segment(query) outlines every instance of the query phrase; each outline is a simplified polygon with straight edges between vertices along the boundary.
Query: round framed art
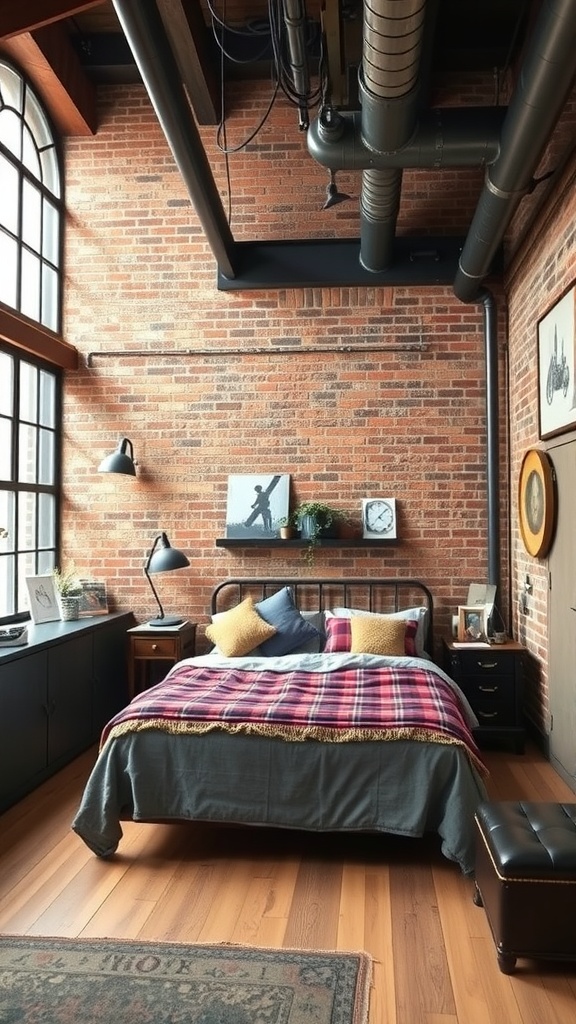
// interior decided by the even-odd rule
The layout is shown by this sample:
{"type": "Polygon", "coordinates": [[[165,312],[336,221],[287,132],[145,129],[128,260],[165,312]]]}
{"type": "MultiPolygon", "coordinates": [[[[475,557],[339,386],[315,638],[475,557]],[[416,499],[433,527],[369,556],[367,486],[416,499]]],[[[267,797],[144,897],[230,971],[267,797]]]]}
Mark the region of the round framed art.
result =
{"type": "Polygon", "coordinates": [[[531,556],[541,558],[545,557],[551,546],[554,531],[556,511],[555,480],[552,464],[546,453],[538,449],[529,449],[524,455],[520,473],[518,498],[520,530],[525,548],[531,556]]]}

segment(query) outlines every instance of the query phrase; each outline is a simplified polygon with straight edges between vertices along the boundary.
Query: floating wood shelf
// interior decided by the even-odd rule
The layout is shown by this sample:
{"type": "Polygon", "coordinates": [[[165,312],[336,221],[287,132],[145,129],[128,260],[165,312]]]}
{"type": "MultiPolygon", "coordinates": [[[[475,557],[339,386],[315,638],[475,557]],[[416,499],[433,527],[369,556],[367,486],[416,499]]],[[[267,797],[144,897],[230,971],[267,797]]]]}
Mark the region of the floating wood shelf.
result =
{"type": "MultiPolygon", "coordinates": [[[[287,540],[279,538],[262,539],[258,538],[216,538],[216,547],[237,548],[304,548],[309,546],[308,540],[298,538],[287,540]]],[[[399,544],[398,538],[393,538],[378,540],[362,538],[325,538],[315,541],[313,547],[347,548],[352,547],[387,547],[399,544]]]]}

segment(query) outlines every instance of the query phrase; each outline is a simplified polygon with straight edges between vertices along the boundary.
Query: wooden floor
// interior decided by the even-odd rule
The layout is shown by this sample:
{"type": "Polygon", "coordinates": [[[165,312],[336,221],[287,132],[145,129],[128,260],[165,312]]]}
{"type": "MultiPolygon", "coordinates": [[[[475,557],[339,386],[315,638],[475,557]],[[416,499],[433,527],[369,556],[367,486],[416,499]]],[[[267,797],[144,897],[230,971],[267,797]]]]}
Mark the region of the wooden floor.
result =
{"type": "MultiPolygon", "coordinates": [[[[472,903],[473,884],[439,854],[436,841],[399,839],[395,837],[313,836],[300,833],[194,825],[126,825],[118,854],[111,861],[98,860],[69,828],[95,754],[90,751],[0,818],[0,929],[1,933],[70,936],[103,936],[189,942],[231,942],[276,947],[366,950],[376,959],[369,1024],[573,1024],[576,1019],[576,966],[520,960],[514,977],[500,974],[484,911],[472,903]]],[[[494,799],[576,800],[572,792],[533,747],[523,756],[494,751],[485,755],[491,771],[490,796],[494,799]]]]}

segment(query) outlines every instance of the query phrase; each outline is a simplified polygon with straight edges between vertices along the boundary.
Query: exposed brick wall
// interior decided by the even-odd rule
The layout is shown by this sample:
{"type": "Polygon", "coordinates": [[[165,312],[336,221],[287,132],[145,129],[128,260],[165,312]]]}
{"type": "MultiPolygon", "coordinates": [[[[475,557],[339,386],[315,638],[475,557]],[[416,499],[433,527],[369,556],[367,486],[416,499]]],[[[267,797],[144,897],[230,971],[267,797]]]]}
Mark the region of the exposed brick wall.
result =
{"type": "MultiPolygon", "coordinates": [[[[398,499],[400,542],[396,547],[320,551],[314,573],[420,576],[436,596],[438,633],[448,633],[451,612],[465,600],[468,582],[486,579],[485,371],[482,306],[460,304],[449,288],[343,288],[218,293],[215,262],[143,88],[101,88],[101,126],[95,139],[67,141],[66,337],[84,354],[103,353],[66,378],[63,547],[82,570],[106,579],[115,604],[146,619],[153,607],[142,572],[144,555],[159,528],[191,555],[192,569],[160,578],[162,602],[195,618],[205,618],[212,584],[227,575],[311,573],[298,551],[215,549],[214,538],[223,535],[228,473],[290,472],[295,498],[325,498],[359,515],[362,496],[385,493],[398,499]],[[132,438],[139,465],[137,480],[97,474],[97,464],[122,435],[132,438]],[[397,346],[422,342],[422,350],[394,351],[397,346]],[[341,351],[350,344],[365,346],[361,353],[341,351]],[[297,352],[315,346],[333,349],[328,352],[297,352]]],[[[321,212],[327,174],[308,157],[291,108],[279,103],[257,144],[231,158],[233,230],[237,238],[357,235],[357,205],[321,212]]],[[[469,171],[458,177],[451,169],[434,175],[406,171],[399,230],[435,232],[449,211],[455,233],[464,233],[476,201],[481,174],[469,171]]],[[[500,362],[503,587],[507,593],[508,482],[505,356],[506,316],[502,293],[496,288],[500,362]]],[[[233,112],[228,142],[236,145],[264,109],[265,85],[254,85],[254,117],[233,112]]],[[[225,202],[225,179],[223,155],[213,146],[213,168],[225,202]]],[[[340,187],[358,197],[358,178],[342,175],[340,187]]]]}
{"type": "MultiPolygon", "coordinates": [[[[522,459],[527,449],[532,447],[553,448],[554,441],[540,441],[538,418],[538,368],[537,323],[576,279],[576,159],[573,155],[570,161],[562,163],[554,180],[553,195],[541,209],[533,230],[519,250],[510,268],[508,284],[509,297],[511,460],[511,493],[512,507],[511,562],[516,636],[527,645],[533,656],[530,662],[526,700],[529,717],[544,734],[549,731],[548,657],[549,653],[548,608],[548,561],[533,558],[526,552],[519,532],[517,486],[522,459]],[[527,599],[527,615],[520,610],[520,597],[526,576],[530,578],[532,590],[527,599]]],[[[575,104],[572,104],[561,127],[573,135],[575,104]]],[[[563,435],[562,441],[576,439],[576,431],[563,435]]]]}

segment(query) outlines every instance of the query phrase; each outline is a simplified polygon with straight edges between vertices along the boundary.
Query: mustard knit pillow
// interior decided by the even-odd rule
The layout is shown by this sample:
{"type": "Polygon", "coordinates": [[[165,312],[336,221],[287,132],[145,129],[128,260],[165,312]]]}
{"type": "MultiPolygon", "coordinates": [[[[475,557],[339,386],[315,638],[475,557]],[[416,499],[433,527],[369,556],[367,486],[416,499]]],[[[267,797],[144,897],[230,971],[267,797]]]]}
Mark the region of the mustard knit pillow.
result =
{"type": "Polygon", "coordinates": [[[216,645],[221,653],[226,657],[240,657],[247,654],[260,644],[271,637],[277,632],[276,628],[265,621],[255,610],[252,597],[248,596],[239,604],[230,610],[217,615],[211,624],[206,627],[205,633],[209,640],[216,645]]]}
{"type": "Polygon", "coordinates": [[[375,615],[367,616],[357,615],[350,618],[351,638],[351,653],[362,653],[393,656],[405,656],[405,642],[406,622],[402,620],[392,619],[386,616],[379,616],[375,615]]]}

